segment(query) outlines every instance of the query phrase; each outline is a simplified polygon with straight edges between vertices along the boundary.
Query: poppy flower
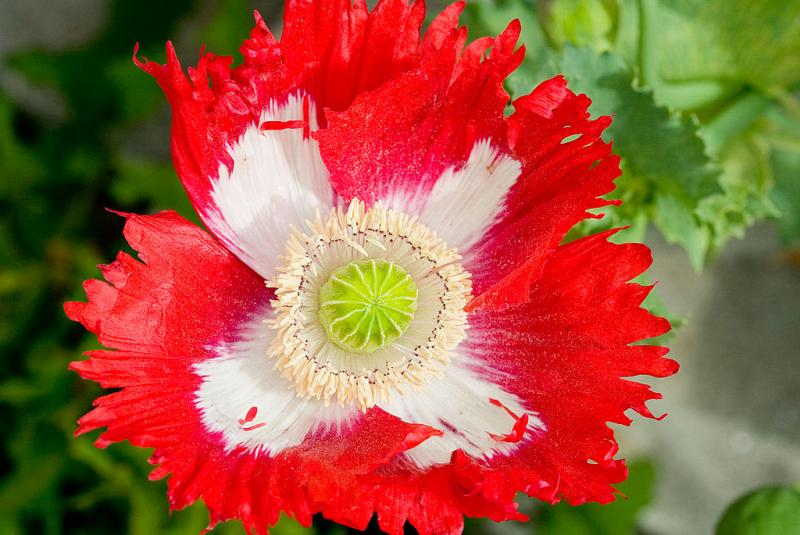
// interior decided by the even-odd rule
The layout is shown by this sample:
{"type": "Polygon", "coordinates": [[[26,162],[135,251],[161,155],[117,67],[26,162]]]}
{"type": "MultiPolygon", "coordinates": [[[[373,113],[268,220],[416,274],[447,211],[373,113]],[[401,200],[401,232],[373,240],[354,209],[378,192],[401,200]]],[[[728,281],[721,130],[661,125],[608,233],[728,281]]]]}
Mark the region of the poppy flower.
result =
{"type": "Polygon", "coordinates": [[[241,48],[242,65],[208,52],[185,74],[170,44],[165,65],[136,58],[136,64],[156,79],[173,107],[172,152],[176,170],[209,234],[171,211],[150,215],[125,214],[124,235],[139,257],[122,253],[101,271],[106,280],[86,282],[87,303],[66,303],[66,314],[94,333],[105,348],[70,366],[83,377],[117,390],[96,400],[94,409],[79,420],[78,435],[105,427],[96,442],[100,448],[121,440],[152,449],[153,479],[168,476],[169,506],[178,510],[202,498],[210,512],[210,525],[238,517],[249,531],[266,533],[283,512],[308,526],[314,514],[363,530],[375,514],[380,529],[400,535],[407,521],[422,534],[459,534],[465,517],[525,520],[514,500],[517,491],[551,502],[610,502],[627,471],[608,423],[629,424],[628,408],[652,418],[644,403],[660,396],[627,376],[669,376],[678,368],[661,347],[635,343],[667,332],[669,324],[640,307],[650,289],[630,282],[652,263],[645,245],[610,243],[611,231],[563,243],[567,231],[603,204],[619,171],[618,159],[601,137],[611,118],[589,118],[589,97],[573,94],[559,76],[514,100],[511,114],[503,81],[523,60],[516,20],[499,36],[468,41],[458,22],[463,2],[446,7],[421,34],[425,3],[383,0],[370,12],[363,0],[288,0],[281,39],[277,41],[260,17],[241,48]]]}

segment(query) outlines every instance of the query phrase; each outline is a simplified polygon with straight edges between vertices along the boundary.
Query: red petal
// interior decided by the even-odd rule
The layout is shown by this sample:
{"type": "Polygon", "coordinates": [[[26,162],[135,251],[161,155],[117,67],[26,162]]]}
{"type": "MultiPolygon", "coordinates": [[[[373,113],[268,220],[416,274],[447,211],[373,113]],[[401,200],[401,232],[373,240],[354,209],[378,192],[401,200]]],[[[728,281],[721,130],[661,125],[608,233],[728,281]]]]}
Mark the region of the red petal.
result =
{"type": "Polygon", "coordinates": [[[456,28],[454,10],[439,20],[430,39],[440,45],[436,48],[432,45],[422,60],[420,68],[397,77],[374,91],[360,94],[345,111],[327,114],[328,127],[317,132],[322,157],[331,174],[331,182],[337,192],[346,199],[357,197],[368,202],[395,197],[397,193],[407,192],[413,195],[431,188],[444,169],[465,162],[476,139],[490,138],[501,147],[505,143],[507,126],[503,112],[508,101],[503,85],[506,76],[520,64],[525,49],[514,49],[520,32],[519,23],[513,23],[496,39],[485,38],[472,45],[461,55],[466,33],[456,28]],[[491,55],[480,63],[477,59],[489,45],[493,45],[491,55]]]}
{"type": "Polygon", "coordinates": [[[553,501],[562,496],[574,504],[590,501],[606,502],[613,499],[615,491],[610,485],[626,478],[624,463],[613,458],[617,450],[613,433],[606,423],[630,424],[625,411],[632,408],[644,416],[653,416],[644,404],[661,396],[647,386],[624,378],[637,375],[666,376],[677,372],[677,363],[662,356],[668,351],[662,347],[631,344],[669,331],[668,322],[651,314],[639,306],[651,288],[627,282],[643,272],[651,263],[649,249],[639,244],[616,245],[607,241],[609,232],[560,246],[531,283],[525,302],[498,309],[474,312],[470,317],[469,350],[495,372],[508,375],[507,388],[538,414],[547,429],[539,438],[524,443],[516,455],[498,461],[492,468],[505,473],[513,485],[543,499],[553,501]]]}
{"type": "MultiPolygon", "coordinates": [[[[168,482],[170,507],[183,508],[201,497],[211,512],[211,525],[232,518],[241,518],[247,529],[265,531],[285,511],[308,526],[312,515],[318,512],[347,525],[364,528],[376,510],[386,510],[375,490],[385,487],[389,493],[405,487],[414,489],[409,502],[392,504],[397,515],[448,528],[436,533],[455,533],[462,521],[460,512],[447,498],[441,508],[450,512],[435,520],[423,520],[429,509],[414,499],[435,492],[438,497],[438,483],[425,483],[427,475],[394,464],[399,454],[441,432],[426,426],[406,423],[376,408],[355,420],[350,427],[308,438],[302,445],[282,451],[274,457],[239,450],[225,451],[223,437],[205,431],[194,397],[201,380],[193,371],[194,363],[214,356],[209,347],[235,339],[239,325],[267,303],[271,296],[261,279],[204,232],[173,213],[166,212],[153,216],[126,215],[125,235],[132,247],[138,250],[141,262],[121,252],[115,262],[101,268],[108,282],[87,281],[88,303],[66,303],[67,316],[84,324],[105,345],[116,350],[92,351],[89,359],[72,363],[71,368],[106,387],[120,390],[95,400],[95,408],[79,420],[78,434],[106,427],[95,443],[101,448],[125,439],[140,447],[156,448],[150,462],[159,465],[150,475],[153,480],[172,474],[168,482]]],[[[252,406],[240,423],[253,423],[261,411],[252,406]]],[[[247,428],[255,429],[266,424],[260,421],[247,428]]]]}
{"type": "Polygon", "coordinates": [[[518,443],[522,440],[528,427],[529,419],[529,415],[524,413],[521,417],[517,415],[496,399],[491,399],[489,400],[492,404],[504,409],[515,421],[515,423],[510,433],[504,435],[500,435],[489,433],[489,436],[495,440],[502,442],[518,443]]]}
{"type": "Polygon", "coordinates": [[[141,262],[122,252],[114,263],[100,267],[108,283],[92,280],[85,284],[89,303],[70,302],[65,305],[66,314],[96,334],[101,344],[119,351],[96,351],[89,353],[90,359],[72,363],[71,367],[84,377],[98,381],[104,387],[123,389],[95,401],[96,408],[80,420],[79,434],[103,427],[109,427],[98,439],[99,446],[126,439],[135,444],[157,447],[168,442],[173,433],[193,433],[195,413],[192,397],[200,379],[192,373],[192,364],[211,356],[208,347],[233,338],[238,325],[271,298],[261,279],[241,263],[207,234],[171,211],[152,216],[126,215],[125,236],[133,248],[139,250],[141,262]]]}
{"type": "Polygon", "coordinates": [[[587,210],[600,207],[610,203],[598,198],[614,190],[613,180],[620,174],[618,157],[611,152],[611,146],[600,139],[601,132],[610,124],[609,116],[591,120],[587,111],[590,101],[585,95],[576,95],[567,89],[564,77],[557,77],[541,84],[529,95],[514,101],[516,111],[509,119],[509,141],[514,155],[523,165],[522,174],[508,196],[505,211],[470,255],[478,261],[468,267],[472,273],[475,294],[480,296],[470,307],[512,304],[525,301],[528,289],[565,235],[574,225],[587,217],[587,210]],[[581,137],[564,143],[564,139],[575,134],[581,137]]]}
{"type": "Polygon", "coordinates": [[[100,268],[109,284],[94,279],[85,283],[89,303],[68,303],[64,306],[68,316],[98,335],[99,341],[105,346],[130,352],[180,356],[190,363],[209,357],[208,346],[230,338],[241,321],[268,302],[270,294],[259,277],[234,257],[208,234],[173,212],[163,212],[154,216],[127,215],[124,234],[131,246],[139,252],[140,261],[121,252],[114,263],[100,268]]]}

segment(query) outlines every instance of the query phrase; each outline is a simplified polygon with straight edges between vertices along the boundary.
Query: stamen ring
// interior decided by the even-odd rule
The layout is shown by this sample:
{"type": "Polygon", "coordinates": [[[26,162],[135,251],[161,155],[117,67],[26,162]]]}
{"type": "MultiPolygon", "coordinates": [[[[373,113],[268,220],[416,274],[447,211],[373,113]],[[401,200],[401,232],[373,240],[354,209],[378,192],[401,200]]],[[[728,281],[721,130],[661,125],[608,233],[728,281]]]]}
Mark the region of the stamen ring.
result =
{"type": "Polygon", "coordinates": [[[465,336],[468,325],[464,307],[471,297],[471,276],[461,266],[458,252],[449,247],[429,228],[407,215],[377,203],[368,209],[362,201],[354,199],[345,210],[338,206],[324,219],[318,214],[314,221],[306,221],[307,231],[293,229],[286,246],[285,263],[267,285],[275,289],[275,299],[271,302],[276,315],[267,324],[277,331],[268,352],[283,376],[289,381],[299,397],[321,399],[328,403],[334,400],[343,405],[357,404],[363,411],[389,398],[394,393],[404,394],[407,387],[419,389],[431,378],[440,376],[442,367],[450,361],[453,351],[465,336]],[[418,290],[416,311],[409,325],[396,339],[369,353],[349,351],[332,341],[319,319],[319,291],[333,272],[351,263],[371,259],[396,264],[409,274],[418,290]]]}

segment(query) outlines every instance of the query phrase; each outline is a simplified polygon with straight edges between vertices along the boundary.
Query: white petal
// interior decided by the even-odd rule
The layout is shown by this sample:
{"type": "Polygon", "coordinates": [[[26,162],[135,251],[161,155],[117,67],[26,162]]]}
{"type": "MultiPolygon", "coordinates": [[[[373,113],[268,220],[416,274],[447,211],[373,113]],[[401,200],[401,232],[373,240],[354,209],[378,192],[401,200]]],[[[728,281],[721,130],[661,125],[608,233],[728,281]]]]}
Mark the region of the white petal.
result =
{"type": "Polygon", "coordinates": [[[489,379],[477,371],[476,362],[469,355],[459,354],[443,371],[443,377],[428,381],[423,391],[393,397],[391,401],[380,405],[382,409],[407,422],[424,424],[442,431],[444,436],[431,438],[404,454],[421,468],[449,462],[453,451],[459,449],[476,458],[490,458],[496,455],[511,453],[521,444],[497,441],[488,434],[505,435],[512,431],[515,421],[504,409],[489,402],[494,398],[518,416],[528,413],[528,431],[522,440],[527,440],[544,430],[544,425],[534,413],[525,409],[516,397],[502,389],[496,382],[498,378],[489,379]]]}
{"type": "Polygon", "coordinates": [[[417,215],[420,222],[432,228],[450,246],[466,253],[493,225],[504,208],[507,194],[521,173],[520,163],[493,147],[489,138],[475,143],[466,164],[460,168],[449,167],[439,178],[430,192],[418,194],[412,198],[402,199],[390,199],[387,204],[407,213],[417,215]]]}
{"type": "MultiPolygon", "coordinates": [[[[320,430],[344,429],[360,416],[360,411],[356,407],[344,408],[335,402],[326,407],[321,400],[298,398],[292,385],[275,370],[266,352],[274,332],[263,323],[271,312],[267,311],[249,321],[241,332],[239,341],[213,348],[217,356],[196,365],[195,371],[203,380],[194,397],[206,430],[223,434],[227,452],[243,446],[247,451],[261,451],[274,455],[285,449],[301,444],[308,435],[320,430]],[[258,410],[252,422],[241,423],[253,406],[258,410]]],[[[529,421],[527,439],[544,430],[544,426],[532,411],[525,409],[520,401],[500,387],[497,382],[501,378],[488,378],[476,370],[476,360],[464,354],[455,357],[452,363],[443,369],[443,378],[430,380],[420,392],[409,389],[405,395],[394,395],[389,403],[379,404],[380,408],[407,422],[424,424],[443,431],[443,437],[433,437],[404,454],[421,468],[449,462],[452,452],[459,448],[477,459],[512,453],[520,444],[495,441],[488,434],[505,435],[513,429],[515,421],[505,410],[490,403],[488,399],[495,399],[519,416],[528,413],[529,421]]]]}
{"type": "MultiPolygon", "coordinates": [[[[265,278],[272,276],[282,254],[289,234],[289,225],[299,226],[307,219],[313,219],[318,208],[325,212],[332,206],[334,195],[328,179],[328,172],[321,159],[317,142],[313,138],[303,139],[303,129],[268,130],[262,131],[259,125],[265,121],[303,120],[303,95],[293,95],[283,104],[272,103],[262,114],[259,124],[252,124],[234,145],[227,149],[234,163],[231,171],[224,164],[220,165],[219,176],[213,184],[212,197],[214,204],[204,214],[205,222],[230,250],[255,271],[265,278]]],[[[316,128],[315,109],[311,101],[309,113],[311,130],[316,128]]]]}
{"type": "Polygon", "coordinates": [[[293,386],[274,369],[272,360],[268,357],[267,349],[275,331],[263,323],[271,312],[266,310],[262,316],[253,318],[240,332],[240,341],[211,349],[219,356],[195,365],[195,372],[204,380],[196,393],[195,404],[201,412],[203,423],[208,431],[223,434],[227,451],[241,446],[250,451],[262,451],[274,454],[284,449],[301,444],[310,431],[344,426],[359,412],[355,409],[346,409],[335,403],[327,407],[316,399],[306,400],[297,397],[293,386]],[[252,407],[256,407],[258,415],[250,422],[240,424],[252,407]],[[256,428],[261,422],[267,425],[256,428]]]}

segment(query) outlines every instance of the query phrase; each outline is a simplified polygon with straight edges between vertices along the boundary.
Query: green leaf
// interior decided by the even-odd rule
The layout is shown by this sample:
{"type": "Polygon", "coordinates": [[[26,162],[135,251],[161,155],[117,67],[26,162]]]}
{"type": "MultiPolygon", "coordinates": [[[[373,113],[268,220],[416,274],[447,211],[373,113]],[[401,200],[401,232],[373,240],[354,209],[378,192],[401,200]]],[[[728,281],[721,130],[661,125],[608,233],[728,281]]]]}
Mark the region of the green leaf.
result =
{"type": "MultiPolygon", "coordinates": [[[[602,0],[555,0],[536,4],[549,38],[562,52],[553,51],[539,37],[527,55],[537,57],[537,65],[523,64],[522,75],[513,76],[509,84],[515,94],[525,92],[545,78],[563,72],[573,90],[586,93],[593,100],[592,115],[614,115],[614,122],[605,135],[622,159],[623,173],[612,196],[624,200],[623,206],[604,208],[605,219],[585,222],[571,233],[571,238],[595,231],[624,225],[632,228],[615,236],[615,240],[642,240],[647,223],[653,221],[669,241],[682,245],[698,272],[733,237],[742,237],[747,227],[762,218],[776,216],[778,203],[786,213],[795,208],[793,183],[788,177],[795,173],[793,159],[785,154],[777,155],[765,141],[752,136],[773,102],[755,89],[742,92],[742,81],[727,78],[665,79],[659,66],[663,56],[681,64],[693,62],[693,55],[680,56],[661,43],[672,32],[697,32],[694,21],[681,19],[671,26],[660,17],[674,17],[676,9],[684,14],[688,0],[675,4],[650,0],[621,0],[610,5],[602,0]],[[771,200],[768,195],[773,182],[771,162],[783,174],[782,190],[771,200]],[[686,110],[716,105],[699,118],[660,105],[665,101],[686,110]],[[644,87],[644,82],[655,88],[655,93],[644,87]],[[576,49],[575,43],[589,45],[576,49]]],[[[758,7],[757,16],[767,16],[771,8],[758,7]]],[[[533,34],[540,37],[541,28],[535,28],[533,34]]],[[[717,23],[727,28],[728,22],[717,23]]]]}
{"type": "Polygon", "coordinates": [[[610,215],[602,221],[585,223],[579,233],[587,233],[605,227],[636,224],[643,229],[642,214],[651,214],[652,219],[667,239],[684,247],[695,268],[700,271],[707,257],[714,229],[703,224],[695,212],[702,200],[709,196],[723,191],[719,183],[720,172],[709,157],[695,121],[656,104],[651,93],[635,87],[632,73],[621,57],[609,52],[597,54],[590,49],[567,47],[557,64],[573,90],[589,95],[593,102],[590,110],[593,115],[612,115],[615,119],[603,137],[614,142],[614,149],[622,158],[623,175],[617,180],[617,189],[612,195],[625,201],[621,207],[610,207],[604,211],[610,215]]]}
{"type": "Polygon", "coordinates": [[[641,0],[642,39],[641,58],[643,82],[655,88],[659,100],[671,105],[686,105],[680,101],[687,91],[707,91],[707,104],[714,103],[713,92],[718,91],[718,98],[737,88],[751,86],[769,90],[776,87],[792,86],[800,81],[800,3],[779,0],[641,0]]]}
{"type": "Polygon", "coordinates": [[[769,160],[774,180],[774,188],[770,194],[781,215],[778,224],[783,241],[788,245],[800,245],[800,102],[790,97],[786,97],[782,106],[775,105],[768,111],[767,138],[771,144],[772,151],[769,160]]]}
{"type": "Polygon", "coordinates": [[[800,489],[785,487],[772,487],[759,489],[741,498],[732,504],[725,512],[717,527],[716,535],[786,535],[800,533],[800,489]]]}
{"type": "Polygon", "coordinates": [[[710,242],[709,229],[702,225],[689,206],[672,195],[658,195],[655,200],[654,221],[668,242],[680,244],[686,251],[693,267],[698,272],[702,270],[710,242]]]}
{"type": "Polygon", "coordinates": [[[603,137],[614,142],[616,151],[626,160],[628,172],[648,182],[650,188],[683,196],[688,199],[697,199],[720,190],[717,178],[720,172],[712,164],[706,153],[703,141],[698,135],[697,124],[690,118],[673,113],[655,103],[650,93],[633,86],[633,75],[622,58],[612,53],[595,54],[592,50],[567,47],[558,64],[573,91],[585,93],[592,99],[591,111],[593,115],[614,115],[614,121],[603,137]]]}
{"type": "Polygon", "coordinates": [[[772,174],[767,160],[769,149],[759,139],[743,138],[728,147],[722,156],[721,165],[724,171],[720,181],[723,188],[723,193],[712,195],[702,200],[698,206],[696,213],[702,223],[711,230],[709,248],[711,256],[716,255],[730,238],[743,238],[747,229],[759,219],[778,216],[779,211],[768,195],[772,184],[772,174]]]}
{"type": "Polygon", "coordinates": [[[562,48],[568,44],[575,46],[587,46],[599,51],[611,49],[611,38],[617,15],[617,4],[615,0],[556,0],[549,2],[542,2],[538,4],[542,24],[552,43],[558,48],[562,48]]]}
{"type": "Polygon", "coordinates": [[[747,228],[761,218],[778,218],[787,242],[800,238],[800,232],[794,229],[800,197],[796,192],[800,173],[800,167],[793,155],[800,154],[800,122],[793,118],[790,108],[756,93],[745,93],[719,113],[703,127],[702,134],[712,149],[717,152],[723,172],[720,182],[724,193],[707,197],[699,205],[697,213],[701,220],[713,229],[711,248],[712,254],[720,250],[728,239],[743,237],[747,228]]]}

